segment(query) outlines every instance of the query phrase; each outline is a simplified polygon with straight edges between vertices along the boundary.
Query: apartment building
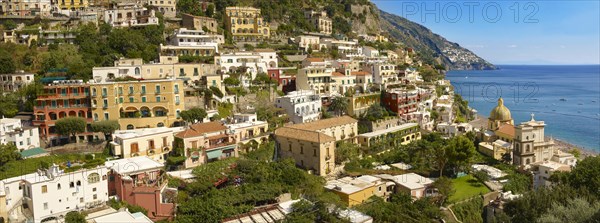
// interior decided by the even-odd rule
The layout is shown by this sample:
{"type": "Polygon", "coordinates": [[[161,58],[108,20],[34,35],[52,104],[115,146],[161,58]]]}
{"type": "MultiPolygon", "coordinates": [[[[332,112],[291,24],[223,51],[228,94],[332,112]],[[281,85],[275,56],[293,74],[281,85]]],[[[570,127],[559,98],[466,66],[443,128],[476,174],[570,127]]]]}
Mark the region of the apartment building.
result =
{"type": "Polygon", "coordinates": [[[291,158],[295,160],[296,165],[307,170],[316,175],[325,176],[333,171],[335,164],[335,138],[332,137],[317,131],[306,130],[298,128],[282,127],[275,130],[276,149],[278,157],[282,159],[291,158]]]}
{"type": "Polygon", "coordinates": [[[310,47],[313,51],[316,51],[321,50],[320,37],[318,36],[301,35],[297,37],[296,38],[295,40],[299,47],[303,49],[304,51],[308,51],[310,47]]]}
{"type": "Polygon", "coordinates": [[[240,52],[226,53],[214,57],[216,67],[223,73],[231,73],[240,72],[247,73],[251,75],[249,78],[242,76],[242,86],[250,86],[250,81],[254,79],[258,73],[267,73],[269,69],[278,68],[278,61],[276,52],[271,49],[257,49],[254,51],[248,52],[244,51],[240,52]]]}
{"type": "Polygon", "coordinates": [[[148,9],[135,3],[118,3],[112,5],[110,9],[104,11],[104,22],[112,26],[117,28],[126,27],[135,27],[151,25],[158,25],[160,20],[156,16],[154,10],[148,9]]]}
{"type": "Polygon", "coordinates": [[[40,30],[39,35],[40,43],[44,45],[57,44],[74,44],[75,42],[76,37],[77,33],[75,30],[40,30]]]}
{"type": "MultiPolygon", "coordinates": [[[[34,103],[34,117],[33,124],[39,127],[40,131],[40,136],[45,140],[52,145],[60,143],[61,139],[55,128],[56,121],[62,118],[69,117],[80,117],[85,119],[89,125],[93,120],[92,117],[90,99],[90,85],[80,80],[62,80],[58,81],[54,81],[50,84],[44,86],[43,93],[37,97],[34,103]]],[[[93,132],[88,132],[77,134],[77,141],[93,139],[93,132]]],[[[63,137],[62,141],[67,141],[63,137]]]]}
{"type": "Polygon", "coordinates": [[[313,91],[309,90],[302,90],[298,91],[289,92],[287,95],[278,97],[275,102],[277,108],[281,108],[285,111],[289,118],[289,120],[296,124],[309,122],[319,120],[321,115],[322,104],[320,96],[313,91]]]}
{"type": "Polygon", "coordinates": [[[350,97],[346,97],[348,100],[348,105],[347,114],[352,116],[356,116],[361,115],[367,112],[368,109],[373,105],[379,105],[380,103],[381,96],[379,92],[374,92],[376,93],[362,93],[354,94],[350,97]]]}
{"type": "Polygon", "coordinates": [[[204,30],[210,33],[215,34],[218,32],[218,23],[216,19],[208,17],[200,16],[196,16],[188,14],[183,13],[181,16],[182,18],[182,26],[188,29],[195,30],[204,30]]]}
{"type": "Polygon", "coordinates": [[[381,130],[365,133],[358,135],[357,138],[359,144],[365,147],[369,147],[375,143],[379,142],[383,139],[388,138],[392,138],[398,141],[395,142],[402,145],[410,144],[410,142],[421,139],[421,135],[419,125],[416,123],[406,123],[401,125],[381,130]]]}
{"type": "Polygon", "coordinates": [[[224,44],[224,39],[223,35],[209,34],[205,34],[205,32],[201,30],[189,30],[185,28],[181,28],[174,31],[167,39],[167,45],[160,45],[160,54],[164,56],[180,56],[184,55],[197,56],[213,56],[219,52],[219,44],[224,44]]]}
{"type": "Polygon", "coordinates": [[[359,46],[358,41],[359,40],[354,39],[350,40],[346,39],[342,39],[340,40],[332,38],[323,38],[320,42],[324,44],[325,44],[326,48],[329,49],[337,49],[340,55],[348,59],[357,58],[364,58],[364,55],[362,51],[362,47],[359,46]]]}
{"type": "Polygon", "coordinates": [[[10,1],[6,0],[0,2],[0,15],[23,16],[50,16],[52,8],[51,0],[12,0],[10,1]]]}
{"type": "Polygon", "coordinates": [[[172,146],[174,139],[174,132],[172,129],[164,127],[160,127],[156,128],[148,128],[129,130],[119,130],[112,134],[113,139],[110,143],[113,155],[123,158],[127,158],[139,156],[146,156],[160,163],[165,163],[167,158],[168,153],[172,150],[172,146]]]}
{"type": "Polygon", "coordinates": [[[261,17],[261,10],[251,7],[226,7],[225,12],[225,19],[226,29],[232,34],[234,41],[245,42],[254,42],[258,41],[262,39],[267,39],[271,36],[269,24],[261,17]]]}
{"type": "Polygon", "coordinates": [[[175,143],[176,147],[185,149],[185,153],[186,159],[184,163],[185,168],[190,168],[207,163],[212,161],[224,159],[230,157],[237,157],[238,153],[236,143],[234,137],[225,125],[220,122],[210,122],[206,123],[201,123],[193,124],[183,131],[176,134],[175,137],[175,143]]]}
{"type": "Polygon", "coordinates": [[[320,11],[308,10],[304,12],[305,17],[315,28],[319,32],[327,35],[331,35],[332,33],[332,20],[328,17],[326,12],[324,11],[320,11]]]}
{"type": "Polygon", "coordinates": [[[32,73],[25,73],[24,71],[20,70],[15,73],[11,74],[0,74],[0,79],[2,86],[2,90],[5,92],[13,92],[17,91],[22,88],[31,83],[34,82],[34,74],[32,73]]]}
{"type": "Polygon", "coordinates": [[[103,166],[88,169],[84,169],[66,173],[65,170],[61,170],[58,166],[53,164],[48,169],[41,169],[34,173],[6,179],[0,181],[0,205],[7,205],[0,209],[0,217],[9,222],[42,222],[55,219],[63,219],[68,212],[75,211],[84,211],[104,206],[108,199],[108,181],[107,177],[108,169],[103,166]]]}
{"type": "Polygon", "coordinates": [[[334,169],[335,147],[335,142],[342,140],[346,140],[353,141],[357,133],[357,120],[347,116],[342,116],[313,122],[291,125],[277,129],[274,134],[277,148],[277,154],[281,159],[290,158],[294,159],[297,165],[311,171],[317,175],[324,176],[330,173],[334,169]]]}
{"type": "MultiPolygon", "coordinates": [[[[131,59],[125,58],[121,58],[115,61],[113,67],[93,67],[92,72],[93,78],[95,83],[100,83],[114,81],[114,80],[131,78],[139,80],[174,78],[182,79],[188,86],[202,81],[205,76],[215,75],[216,69],[214,64],[192,63],[180,63],[177,56],[160,56],[160,59],[158,63],[144,63],[141,58],[135,58],[131,59]]],[[[221,88],[221,83],[220,80],[214,83],[217,87],[221,88]]]]}
{"type": "Polygon", "coordinates": [[[246,144],[252,142],[259,144],[268,141],[269,134],[268,129],[268,123],[265,121],[259,121],[256,114],[235,114],[232,122],[225,125],[228,129],[233,137],[233,140],[237,143],[246,144]]]}
{"type": "Polygon", "coordinates": [[[177,196],[177,188],[168,188],[168,181],[163,171],[164,165],[148,157],[142,156],[130,158],[108,161],[104,165],[111,170],[108,174],[109,177],[107,194],[110,196],[116,196],[117,200],[123,201],[129,204],[140,206],[147,210],[147,215],[152,221],[168,220],[172,220],[175,214],[175,200],[177,196]]]}
{"type": "Polygon", "coordinates": [[[391,111],[395,113],[399,116],[402,116],[409,113],[418,111],[418,104],[425,98],[425,94],[420,92],[419,90],[394,89],[392,89],[385,92],[383,99],[383,105],[391,111]]]}
{"type": "Polygon", "coordinates": [[[115,80],[98,83],[93,83],[90,85],[91,93],[91,108],[94,121],[107,120],[118,120],[121,129],[153,128],[154,127],[169,127],[181,125],[180,112],[184,110],[183,89],[184,87],[183,80],[179,79],[170,78],[168,79],[138,80],[128,81],[121,81],[115,80]]]}
{"type": "Polygon", "coordinates": [[[67,10],[71,11],[82,10],[86,9],[89,5],[89,4],[88,0],[56,0],[55,3],[57,6],[59,10],[67,10]]]}
{"type": "Polygon", "coordinates": [[[375,84],[380,84],[378,85],[386,86],[392,84],[396,84],[401,83],[396,70],[396,66],[392,64],[382,63],[371,63],[364,66],[362,70],[368,70],[373,76],[373,80],[375,84]]]}
{"type": "Polygon", "coordinates": [[[337,85],[333,79],[332,80],[333,69],[328,67],[322,66],[308,66],[298,70],[298,74],[296,76],[296,89],[301,90],[310,90],[314,91],[319,94],[324,95],[328,95],[337,94],[337,85]]]}
{"type": "Polygon", "coordinates": [[[356,91],[355,87],[357,82],[355,81],[357,80],[356,76],[351,74],[351,69],[347,69],[343,72],[345,73],[337,72],[333,72],[332,75],[332,80],[337,84],[335,85],[339,88],[336,90],[340,95],[354,94],[356,91]]]}
{"type": "Polygon", "coordinates": [[[429,178],[419,175],[415,173],[406,173],[408,174],[396,175],[394,176],[387,174],[374,175],[374,176],[387,181],[395,183],[395,193],[404,193],[408,194],[415,199],[419,199],[423,197],[433,196],[437,194],[436,190],[433,187],[433,180],[429,178]]]}
{"type": "Polygon", "coordinates": [[[165,18],[175,18],[177,13],[176,4],[176,0],[147,0],[147,4],[150,6],[154,6],[165,18]]]}
{"type": "Polygon", "coordinates": [[[39,135],[38,128],[31,126],[27,126],[23,125],[20,119],[10,118],[2,118],[0,121],[0,144],[14,144],[20,152],[21,151],[35,148],[40,147],[40,140],[39,135]]]}

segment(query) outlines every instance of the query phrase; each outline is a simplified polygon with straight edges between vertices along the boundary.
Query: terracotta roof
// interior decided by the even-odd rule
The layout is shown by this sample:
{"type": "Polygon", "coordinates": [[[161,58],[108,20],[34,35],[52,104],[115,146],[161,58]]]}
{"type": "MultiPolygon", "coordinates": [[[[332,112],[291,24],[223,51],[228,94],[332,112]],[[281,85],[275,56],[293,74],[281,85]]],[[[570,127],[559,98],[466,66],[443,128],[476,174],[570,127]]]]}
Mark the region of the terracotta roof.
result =
{"type": "Polygon", "coordinates": [[[332,76],[345,76],[345,75],[339,72],[334,72],[333,71],[332,76]]]}
{"type": "Polygon", "coordinates": [[[348,116],[342,116],[340,117],[331,118],[327,119],[324,119],[312,122],[297,124],[289,126],[287,127],[291,128],[307,130],[315,131],[335,126],[338,126],[348,124],[355,123],[359,122],[355,119],[348,116]]]}
{"type": "Polygon", "coordinates": [[[371,75],[371,73],[364,71],[355,71],[351,72],[351,76],[352,75],[360,76],[371,75]]]}
{"type": "Polygon", "coordinates": [[[324,62],[324,59],[322,58],[307,58],[304,60],[306,60],[310,62],[324,62]]]}
{"type": "Polygon", "coordinates": [[[194,137],[202,135],[206,133],[208,133],[220,131],[228,129],[220,122],[209,122],[207,123],[199,123],[191,125],[189,128],[175,135],[175,137],[182,138],[194,137]]]}
{"type": "Polygon", "coordinates": [[[514,126],[509,124],[505,124],[505,125],[500,126],[497,131],[498,132],[505,134],[509,136],[514,137],[515,133],[515,131],[514,126]]]}
{"type": "Polygon", "coordinates": [[[335,140],[334,138],[323,133],[318,132],[309,130],[301,129],[286,127],[282,127],[275,130],[275,137],[282,137],[296,139],[304,141],[315,142],[320,143],[336,141],[335,140]]]}

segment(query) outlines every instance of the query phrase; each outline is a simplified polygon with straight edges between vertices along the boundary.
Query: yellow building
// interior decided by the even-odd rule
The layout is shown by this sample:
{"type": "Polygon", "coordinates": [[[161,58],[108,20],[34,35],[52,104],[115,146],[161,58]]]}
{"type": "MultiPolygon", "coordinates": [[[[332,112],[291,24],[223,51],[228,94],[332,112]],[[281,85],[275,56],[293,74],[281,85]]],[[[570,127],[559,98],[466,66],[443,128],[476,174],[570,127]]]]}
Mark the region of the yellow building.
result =
{"type": "Polygon", "coordinates": [[[58,7],[62,10],[73,10],[71,11],[78,10],[82,10],[88,7],[90,5],[89,4],[88,0],[58,0],[57,3],[58,3],[58,7]]]}
{"type": "Polygon", "coordinates": [[[168,127],[176,125],[181,121],[179,114],[184,110],[183,89],[184,85],[183,80],[177,79],[154,79],[156,80],[114,81],[109,81],[101,83],[95,83],[90,86],[92,94],[92,111],[94,121],[105,120],[118,120],[121,129],[130,129],[154,127],[168,127]]]}
{"type": "Polygon", "coordinates": [[[369,147],[375,143],[379,142],[383,139],[388,138],[392,138],[396,139],[396,143],[403,145],[409,144],[410,142],[421,139],[420,126],[416,123],[406,123],[401,125],[381,130],[361,134],[357,136],[358,141],[362,146],[369,147]]]}
{"type": "Polygon", "coordinates": [[[380,104],[380,100],[381,96],[379,92],[374,92],[376,93],[371,93],[357,94],[353,95],[350,97],[346,97],[348,100],[348,107],[347,109],[348,115],[354,116],[358,116],[365,113],[368,109],[368,108],[374,104],[380,104]]]}
{"type": "Polygon", "coordinates": [[[234,40],[243,42],[246,41],[255,41],[263,39],[269,38],[270,34],[270,28],[268,23],[261,17],[261,10],[251,7],[227,7],[225,11],[226,15],[226,28],[232,33],[234,40]]]}
{"type": "Polygon", "coordinates": [[[288,158],[294,158],[296,165],[313,172],[315,175],[325,176],[333,170],[335,165],[334,161],[335,153],[335,138],[332,137],[320,132],[287,127],[283,127],[276,130],[275,131],[276,146],[279,157],[283,159],[288,158]]]}
{"type": "Polygon", "coordinates": [[[384,181],[376,177],[366,175],[356,178],[346,177],[334,180],[328,181],[325,186],[325,188],[333,192],[339,196],[343,202],[347,204],[350,207],[361,204],[368,200],[370,197],[374,196],[385,197],[392,193],[388,191],[384,181]]]}

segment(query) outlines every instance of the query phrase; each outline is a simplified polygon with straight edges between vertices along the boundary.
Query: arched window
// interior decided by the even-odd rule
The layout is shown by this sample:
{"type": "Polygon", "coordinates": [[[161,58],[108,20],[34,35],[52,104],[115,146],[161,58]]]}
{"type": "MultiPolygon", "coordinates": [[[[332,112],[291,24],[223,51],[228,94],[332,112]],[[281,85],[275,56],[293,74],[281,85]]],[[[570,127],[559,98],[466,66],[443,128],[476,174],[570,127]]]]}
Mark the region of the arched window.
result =
{"type": "Polygon", "coordinates": [[[526,145],[526,152],[530,152],[530,145],[526,145]]]}
{"type": "Polygon", "coordinates": [[[81,186],[81,181],[79,179],[76,183],[77,186],[81,186]]]}
{"type": "Polygon", "coordinates": [[[61,184],[59,182],[57,185],[57,189],[60,190],[61,190],[61,184]]]}
{"type": "Polygon", "coordinates": [[[140,68],[136,67],[135,70],[135,75],[140,75],[140,68]]]}
{"type": "Polygon", "coordinates": [[[130,125],[127,125],[127,129],[129,130],[134,129],[134,126],[132,124],[128,124],[130,125]]]}
{"type": "Polygon", "coordinates": [[[157,127],[164,127],[164,123],[160,122],[157,124],[157,127]]]}
{"type": "Polygon", "coordinates": [[[92,173],[88,175],[88,183],[96,183],[100,181],[100,175],[97,173],[92,173]]]}

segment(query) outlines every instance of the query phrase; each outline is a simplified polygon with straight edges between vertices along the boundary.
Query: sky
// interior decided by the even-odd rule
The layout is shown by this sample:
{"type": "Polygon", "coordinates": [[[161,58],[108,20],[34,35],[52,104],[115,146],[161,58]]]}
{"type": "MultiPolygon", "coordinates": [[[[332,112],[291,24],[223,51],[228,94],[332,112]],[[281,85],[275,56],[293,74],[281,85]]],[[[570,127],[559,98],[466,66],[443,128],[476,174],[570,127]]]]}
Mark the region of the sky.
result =
{"type": "Polygon", "coordinates": [[[520,1],[512,0],[490,1],[453,1],[431,0],[427,1],[415,0],[402,1],[396,0],[372,0],[381,10],[401,16],[425,26],[450,41],[455,42],[472,51],[481,57],[495,64],[553,64],[557,65],[576,64],[600,64],[600,1],[596,0],[574,1],[558,1],[554,0],[536,1],[520,1]]]}

